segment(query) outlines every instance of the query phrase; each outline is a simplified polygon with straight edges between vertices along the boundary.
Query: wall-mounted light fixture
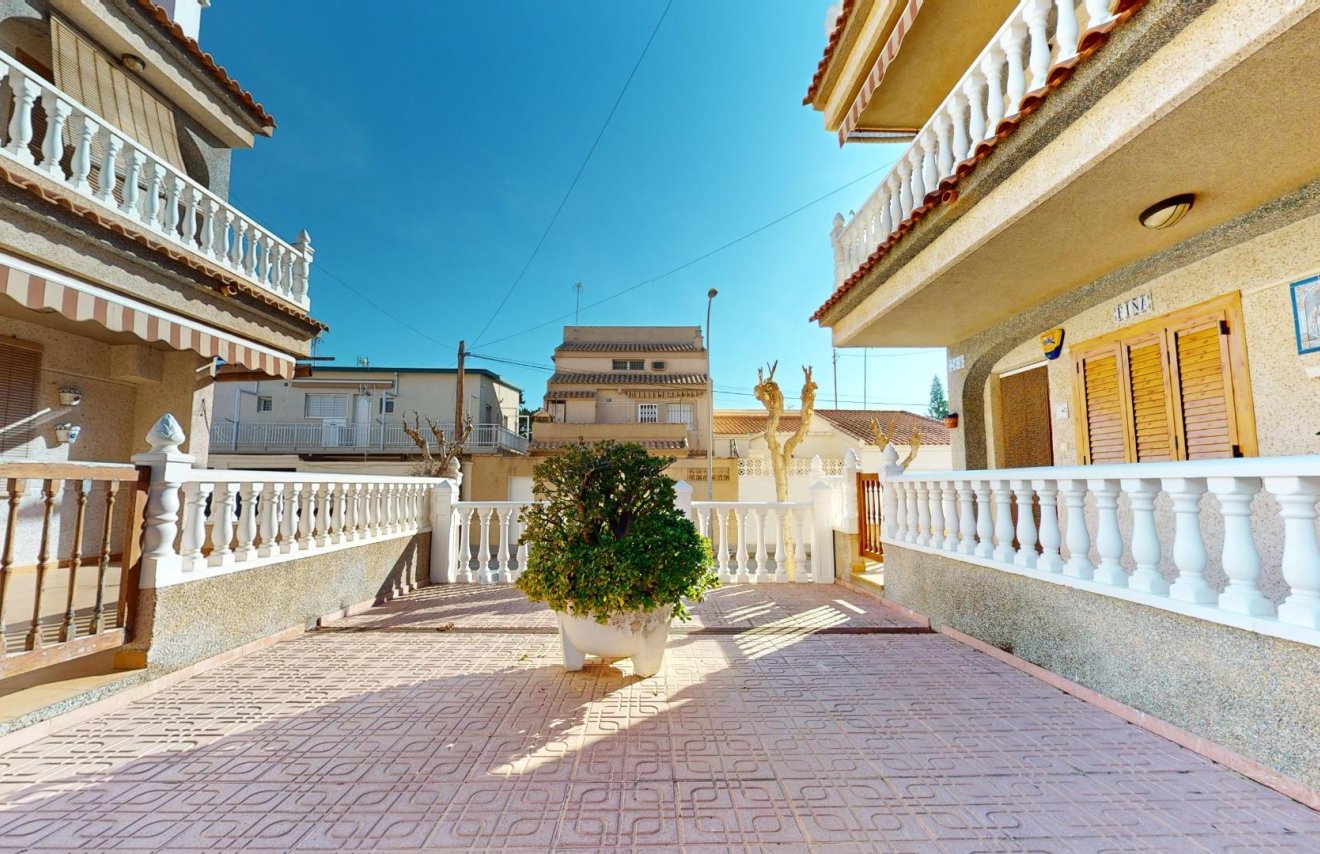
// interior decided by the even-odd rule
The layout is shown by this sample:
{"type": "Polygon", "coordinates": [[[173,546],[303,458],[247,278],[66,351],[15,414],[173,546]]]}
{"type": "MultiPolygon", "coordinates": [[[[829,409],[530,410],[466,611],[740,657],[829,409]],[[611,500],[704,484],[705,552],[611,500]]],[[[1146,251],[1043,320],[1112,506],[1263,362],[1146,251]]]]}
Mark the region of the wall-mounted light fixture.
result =
{"type": "Polygon", "coordinates": [[[62,444],[75,444],[81,431],[81,426],[70,423],[61,424],[56,427],[56,436],[58,441],[62,444]]]}
{"type": "Polygon", "coordinates": [[[65,406],[77,406],[82,402],[84,394],[80,389],[73,387],[61,387],[59,390],[59,396],[61,404],[65,406]]]}
{"type": "Polygon", "coordinates": [[[1139,215],[1139,221],[1144,227],[1156,230],[1170,227],[1181,221],[1191,209],[1195,200],[1194,194],[1181,194],[1163,200],[1152,205],[1139,215]]]}
{"type": "Polygon", "coordinates": [[[123,67],[135,73],[139,73],[145,70],[146,64],[143,58],[133,54],[126,53],[121,55],[120,60],[123,67]]]}

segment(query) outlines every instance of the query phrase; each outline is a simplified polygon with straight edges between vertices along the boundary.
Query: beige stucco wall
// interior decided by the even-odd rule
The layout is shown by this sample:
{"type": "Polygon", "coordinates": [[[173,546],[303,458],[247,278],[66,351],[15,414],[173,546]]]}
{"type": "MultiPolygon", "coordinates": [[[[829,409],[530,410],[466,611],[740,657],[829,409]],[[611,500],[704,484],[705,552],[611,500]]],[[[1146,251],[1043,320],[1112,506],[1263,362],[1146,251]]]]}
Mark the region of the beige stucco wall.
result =
{"type": "MultiPolygon", "coordinates": [[[[1307,369],[1320,370],[1320,353],[1297,354],[1289,284],[1320,272],[1320,216],[1312,216],[1195,262],[1082,312],[1062,324],[1065,331],[1065,353],[1048,363],[1051,404],[1068,403],[1068,418],[1053,417],[1053,440],[1056,465],[1079,463],[1075,426],[1076,408],[1069,346],[1232,292],[1240,292],[1260,455],[1265,456],[1320,453],[1320,377],[1307,376],[1307,369]],[[1147,292],[1153,296],[1154,311],[1122,323],[1114,322],[1112,306],[1124,300],[1147,292]]],[[[1038,342],[1033,335],[998,361],[993,371],[997,374],[1042,361],[1038,342]]],[[[987,447],[992,465],[1000,464],[1003,448],[995,448],[1000,406],[992,379],[984,391],[989,423],[987,447]]]]}

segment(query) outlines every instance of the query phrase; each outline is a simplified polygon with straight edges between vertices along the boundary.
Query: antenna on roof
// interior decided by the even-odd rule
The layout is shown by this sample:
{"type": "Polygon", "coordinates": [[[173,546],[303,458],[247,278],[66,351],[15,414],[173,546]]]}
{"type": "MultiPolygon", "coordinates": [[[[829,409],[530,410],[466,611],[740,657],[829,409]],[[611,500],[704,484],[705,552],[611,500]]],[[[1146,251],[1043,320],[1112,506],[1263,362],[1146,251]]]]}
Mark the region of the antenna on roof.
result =
{"type": "Polygon", "coordinates": [[[577,281],[574,286],[575,294],[575,326],[579,325],[580,304],[580,300],[583,288],[581,281],[577,281]]]}
{"type": "Polygon", "coordinates": [[[366,368],[370,366],[369,357],[365,355],[360,355],[356,357],[356,362],[357,366],[361,368],[366,368]]]}

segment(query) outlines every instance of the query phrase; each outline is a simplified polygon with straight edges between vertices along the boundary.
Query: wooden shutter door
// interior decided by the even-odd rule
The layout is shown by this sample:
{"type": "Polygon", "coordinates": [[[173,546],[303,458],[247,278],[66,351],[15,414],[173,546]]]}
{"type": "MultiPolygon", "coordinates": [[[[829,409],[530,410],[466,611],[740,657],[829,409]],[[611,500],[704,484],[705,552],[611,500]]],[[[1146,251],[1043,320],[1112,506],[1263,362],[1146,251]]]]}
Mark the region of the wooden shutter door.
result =
{"type": "Polygon", "coordinates": [[[1177,445],[1174,427],[1175,421],[1166,356],[1165,336],[1159,331],[1124,341],[1125,369],[1128,381],[1130,421],[1132,428],[1132,442],[1135,461],[1165,461],[1177,459],[1177,445]]]}
{"type": "Polygon", "coordinates": [[[37,344],[12,339],[0,344],[0,454],[11,457],[28,456],[28,443],[36,436],[36,428],[32,420],[37,408],[42,350],[37,344]]]}
{"type": "Polygon", "coordinates": [[[1053,465],[1053,453],[1048,373],[1047,367],[1040,367],[999,377],[1004,444],[1004,468],[1021,468],[1053,465]]]}
{"type": "Polygon", "coordinates": [[[1197,320],[1169,330],[1176,366],[1176,396],[1179,406],[1178,428],[1185,459],[1223,458],[1241,455],[1228,344],[1228,322],[1221,315],[1197,320]]]}
{"type": "Polygon", "coordinates": [[[1112,344],[1078,355],[1076,365],[1077,399],[1085,408],[1078,414],[1079,446],[1084,463],[1120,463],[1128,460],[1127,422],[1124,415],[1126,393],[1120,382],[1120,347],[1116,344],[1112,344]]]}

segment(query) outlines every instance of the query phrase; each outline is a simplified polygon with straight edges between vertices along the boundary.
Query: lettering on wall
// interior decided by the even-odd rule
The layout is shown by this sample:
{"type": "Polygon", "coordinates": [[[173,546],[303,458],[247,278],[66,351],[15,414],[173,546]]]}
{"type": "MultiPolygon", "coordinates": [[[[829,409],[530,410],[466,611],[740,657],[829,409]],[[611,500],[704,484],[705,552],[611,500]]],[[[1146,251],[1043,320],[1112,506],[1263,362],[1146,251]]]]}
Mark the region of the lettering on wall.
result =
{"type": "Polygon", "coordinates": [[[1112,311],[1114,321],[1119,324],[1135,317],[1151,313],[1154,309],[1153,299],[1151,293],[1145,293],[1123,301],[1115,305],[1112,311]]]}

